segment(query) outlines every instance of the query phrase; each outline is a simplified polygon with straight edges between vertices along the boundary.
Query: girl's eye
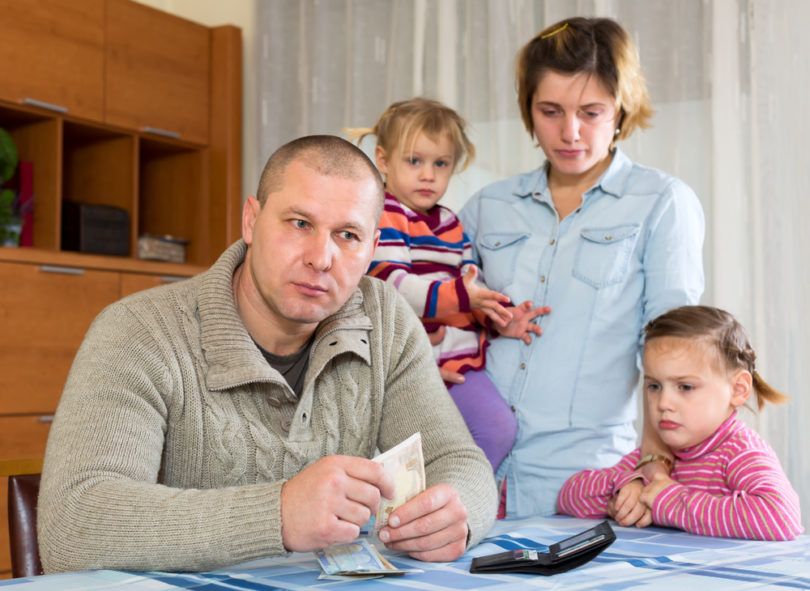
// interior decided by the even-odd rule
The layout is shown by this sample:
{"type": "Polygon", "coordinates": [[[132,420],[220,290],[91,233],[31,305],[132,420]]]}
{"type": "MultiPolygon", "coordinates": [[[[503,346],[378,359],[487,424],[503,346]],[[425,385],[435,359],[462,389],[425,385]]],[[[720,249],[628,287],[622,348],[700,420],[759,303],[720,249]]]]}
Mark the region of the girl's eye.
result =
{"type": "Polygon", "coordinates": [[[450,165],[449,162],[448,162],[444,160],[440,160],[436,162],[436,166],[439,167],[446,167],[450,165]]]}
{"type": "Polygon", "coordinates": [[[416,157],[410,157],[412,158],[408,159],[408,163],[414,166],[416,166],[420,164],[420,159],[416,157]]]}
{"type": "Polygon", "coordinates": [[[693,385],[689,384],[681,384],[680,387],[681,390],[686,391],[691,391],[695,389],[693,385]]]}
{"type": "Polygon", "coordinates": [[[655,391],[660,390],[660,385],[655,383],[647,383],[645,388],[649,391],[655,391]]]}

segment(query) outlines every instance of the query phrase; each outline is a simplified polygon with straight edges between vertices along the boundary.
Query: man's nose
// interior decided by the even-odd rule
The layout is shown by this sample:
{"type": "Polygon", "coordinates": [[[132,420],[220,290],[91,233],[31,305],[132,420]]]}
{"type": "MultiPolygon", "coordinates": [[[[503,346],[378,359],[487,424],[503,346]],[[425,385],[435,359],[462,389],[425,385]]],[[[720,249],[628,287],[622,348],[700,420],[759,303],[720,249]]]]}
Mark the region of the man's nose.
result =
{"type": "Polygon", "coordinates": [[[332,249],[333,245],[331,234],[325,232],[313,234],[309,240],[305,255],[306,257],[306,264],[319,272],[327,271],[331,268],[333,257],[332,249]]]}

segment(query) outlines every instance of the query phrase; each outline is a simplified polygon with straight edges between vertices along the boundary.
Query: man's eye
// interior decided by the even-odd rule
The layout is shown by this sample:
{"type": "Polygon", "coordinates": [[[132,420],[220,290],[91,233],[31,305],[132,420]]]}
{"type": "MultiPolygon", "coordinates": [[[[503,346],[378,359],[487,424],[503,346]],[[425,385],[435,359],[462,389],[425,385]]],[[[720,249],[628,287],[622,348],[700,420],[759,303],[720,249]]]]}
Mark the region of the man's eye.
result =
{"type": "Polygon", "coordinates": [[[293,222],[296,228],[302,229],[306,229],[309,225],[308,222],[307,222],[303,220],[297,219],[293,221],[293,222]]]}
{"type": "Polygon", "coordinates": [[[345,240],[353,241],[355,240],[359,240],[359,236],[356,234],[352,232],[347,231],[343,231],[340,235],[345,240]]]}

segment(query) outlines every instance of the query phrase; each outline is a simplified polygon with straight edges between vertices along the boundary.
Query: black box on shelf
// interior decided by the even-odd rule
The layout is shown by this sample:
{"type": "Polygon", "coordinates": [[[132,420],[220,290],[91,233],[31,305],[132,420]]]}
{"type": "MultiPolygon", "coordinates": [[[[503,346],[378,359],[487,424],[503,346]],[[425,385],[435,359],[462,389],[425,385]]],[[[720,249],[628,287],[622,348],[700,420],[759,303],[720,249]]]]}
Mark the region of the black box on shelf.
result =
{"type": "Polygon", "coordinates": [[[112,206],[86,203],[73,201],[62,201],[62,230],[61,249],[95,254],[129,256],[130,252],[129,232],[130,228],[129,215],[126,210],[112,206]]]}

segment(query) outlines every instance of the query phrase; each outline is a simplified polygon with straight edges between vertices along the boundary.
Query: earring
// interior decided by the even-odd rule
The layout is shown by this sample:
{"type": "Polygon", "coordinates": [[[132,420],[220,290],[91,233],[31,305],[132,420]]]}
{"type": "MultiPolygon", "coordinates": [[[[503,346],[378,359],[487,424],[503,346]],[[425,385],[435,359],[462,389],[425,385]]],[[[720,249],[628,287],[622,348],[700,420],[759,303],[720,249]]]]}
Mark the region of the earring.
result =
{"type": "Polygon", "coordinates": [[[621,130],[620,128],[617,128],[614,133],[614,136],[618,136],[621,130]]]}

